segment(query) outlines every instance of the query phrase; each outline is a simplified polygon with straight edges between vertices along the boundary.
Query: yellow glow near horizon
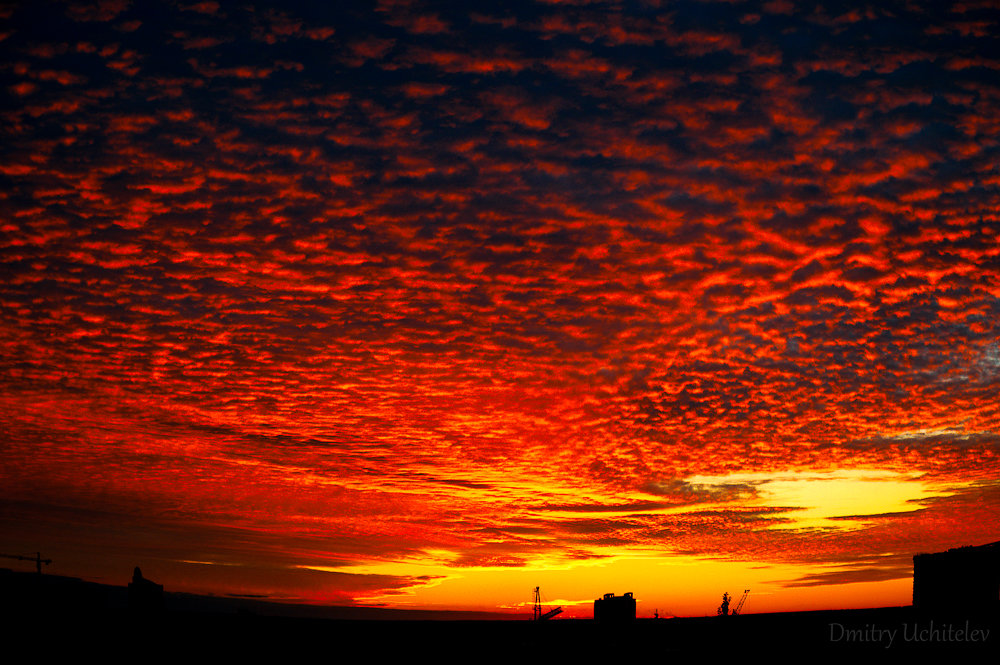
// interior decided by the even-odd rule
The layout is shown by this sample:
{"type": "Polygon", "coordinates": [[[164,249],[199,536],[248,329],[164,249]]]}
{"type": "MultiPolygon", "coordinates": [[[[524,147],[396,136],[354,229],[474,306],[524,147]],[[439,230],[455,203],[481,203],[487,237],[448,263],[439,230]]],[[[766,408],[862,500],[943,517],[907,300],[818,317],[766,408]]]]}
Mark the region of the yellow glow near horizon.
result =
{"type": "Polygon", "coordinates": [[[942,490],[920,479],[920,475],[881,470],[856,469],[825,472],[791,471],[786,472],[733,474],[725,476],[693,476],[685,480],[690,483],[706,487],[745,484],[756,487],[757,497],[746,502],[752,505],[791,508],[784,516],[790,518],[793,522],[775,525],[770,528],[795,528],[818,527],[844,529],[858,528],[853,520],[833,519],[838,518],[914,511],[921,508],[917,501],[942,494],[942,490]]]}
{"type": "MultiPolygon", "coordinates": [[[[912,582],[907,578],[876,582],[825,586],[823,594],[817,594],[814,588],[783,586],[789,582],[818,571],[816,565],[768,564],[715,560],[681,556],[635,557],[626,556],[550,568],[540,565],[517,568],[450,568],[442,564],[398,563],[389,562],[364,566],[364,574],[435,576],[433,580],[398,593],[376,594],[356,600],[363,605],[386,605],[402,608],[502,611],[530,615],[533,587],[541,586],[545,608],[562,606],[566,617],[591,617],[593,600],[609,592],[619,594],[633,592],[637,600],[637,614],[641,617],[653,616],[654,610],[661,616],[701,616],[714,614],[724,591],[739,599],[744,589],[752,590],[744,612],[759,612],[900,605],[909,603],[912,582]]],[[[339,568],[307,566],[314,570],[363,572],[354,567],[339,568]]]]}
{"type": "MultiPolygon", "coordinates": [[[[635,592],[639,615],[698,616],[714,613],[724,591],[738,598],[744,589],[751,589],[751,600],[745,611],[759,612],[900,605],[909,604],[912,582],[908,575],[882,581],[823,585],[822,594],[813,586],[794,586],[795,581],[820,573],[840,570],[820,563],[794,564],[763,560],[751,562],[671,554],[668,547],[651,549],[649,543],[632,546],[591,547],[592,558],[584,560],[558,558],[558,553],[540,553],[537,559],[519,567],[464,567],[454,565],[461,553],[444,550],[427,551],[421,558],[398,561],[379,561],[341,567],[301,566],[312,570],[369,575],[403,576],[424,581],[403,589],[356,597],[358,603],[398,607],[500,611],[530,613],[533,587],[541,585],[547,607],[562,606],[566,617],[591,617],[593,600],[607,593],[635,592]]],[[[649,515],[719,508],[785,507],[789,510],[777,514],[792,521],[763,527],[767,529],[861,529],[864,515],[917,511],[923,499],[947,493],[950,488],[931,484],[919,475],[885,470],[859,469],[822,472],[792,471],[687,477],[685,483],[712,496],[715,489],[745,486],[753,490],[728,501],[673,506],[642,512],[649,515]]],[[[607,518],[616,512],[601,512],[607,518]]]]}

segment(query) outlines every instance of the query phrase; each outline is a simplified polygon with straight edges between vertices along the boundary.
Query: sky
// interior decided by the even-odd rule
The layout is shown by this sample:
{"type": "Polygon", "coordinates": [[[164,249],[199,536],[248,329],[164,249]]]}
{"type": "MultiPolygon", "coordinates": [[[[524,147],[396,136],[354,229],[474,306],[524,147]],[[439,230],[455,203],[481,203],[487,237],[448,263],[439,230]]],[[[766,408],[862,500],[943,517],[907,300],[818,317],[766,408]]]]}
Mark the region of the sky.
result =
{"type": "Polygon", "coordinates": [[[319,604],[530,612],[533,587],[568,616],[591,616],[593,598],[634,592],[640,616],[714,614],[723,594],[751,589],[746,612],[910,604],[913,554],[1000,541],[1000,8],[987,1],[862,3],[550,1],[479,4],[391,0],[369,3],[11,3],[0,18],[0,551],[52,558],[47,572],[124,585],[136,566],[169,590],[319,604]]]}

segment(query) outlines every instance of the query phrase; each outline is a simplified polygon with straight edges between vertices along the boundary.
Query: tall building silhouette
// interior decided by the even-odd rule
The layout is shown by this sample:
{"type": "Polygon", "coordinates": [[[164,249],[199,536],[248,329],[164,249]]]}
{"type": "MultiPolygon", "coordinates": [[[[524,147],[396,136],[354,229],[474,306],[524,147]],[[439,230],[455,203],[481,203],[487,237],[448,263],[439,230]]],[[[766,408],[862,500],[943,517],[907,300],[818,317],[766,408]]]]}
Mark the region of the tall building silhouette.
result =
{"type": "Polygon", "coordinates": [[[950,549],[944,552],[914,555],[913,604],[915,608],[927,610],[994,609],[1000,607],[1000,541],[980,546],[969,546],[950,549]]]}

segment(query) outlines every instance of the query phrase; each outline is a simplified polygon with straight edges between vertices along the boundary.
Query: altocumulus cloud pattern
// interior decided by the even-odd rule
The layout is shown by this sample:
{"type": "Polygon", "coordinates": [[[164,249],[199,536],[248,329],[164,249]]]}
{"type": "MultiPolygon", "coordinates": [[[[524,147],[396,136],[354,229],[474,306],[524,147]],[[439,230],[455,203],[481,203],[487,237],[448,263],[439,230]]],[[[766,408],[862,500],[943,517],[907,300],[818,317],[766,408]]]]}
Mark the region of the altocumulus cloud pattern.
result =
{"type": "MultiPolygon", "coordinates": [[[[0,523],[12,547],[72,549],[79,575],[130,569],[136,555],[214,565],[211,579],[228,589],[346,601],[434,584],[435,576],[351,571],[363,562],[435,560],[449,567],[511,567],[593,560],[627,550],[841,566],[787,581],[793,587],[906,577],[912,553],[995,539],[1000,507],[1000,237],[1000,16],[993,2],[820,3],[805,12],[789,2],[514,2],[479,11],[464,3],[139,3],[24,3],[3,8],[0,127],[0,427],[0,523]],[[899,511],[838,515],[819,526],[796,526],[797,505],[765,500],[778,477],[827,479],[852,469],[938,488],[899,511]]],[[[198,587],[199,572],[159,573],[164,582],[198,587]]]]}

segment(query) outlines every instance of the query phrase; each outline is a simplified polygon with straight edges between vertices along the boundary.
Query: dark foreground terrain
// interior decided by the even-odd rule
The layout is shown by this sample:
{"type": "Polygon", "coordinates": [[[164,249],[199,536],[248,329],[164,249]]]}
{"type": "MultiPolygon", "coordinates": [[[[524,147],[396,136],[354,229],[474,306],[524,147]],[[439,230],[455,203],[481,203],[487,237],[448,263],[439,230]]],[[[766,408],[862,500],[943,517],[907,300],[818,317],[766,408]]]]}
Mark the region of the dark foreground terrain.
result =
{"type": "MultiPolygon", "coordinates": [[[[0,634],[8,656],[27,647],[19,661],[95,655],[110,662],[143,660],[192,662],[279,659],[281,663],[304,659],[334,662],[364,658],[407,658],[426,655],[442,661],[494,662],[499,659],[525,657],[611,659],[617,662],[662,662],[679,659],[738,662],[748,655],[812,660],[862,655],[894,662],[928,656],[958,662],[994,662],[1000,651],[1000,622],[996,609],[978,612],[920,613],[909,607],[692,618],[643,619],[624,625],[603,625],[587,620],[554,620],[546,622],[476,619],[475,615],[439,614],[437,621],[419,617],[427,615],[375,611],[366,618],[326,618],[272,615],[274,604],[248,602],[238,607],[230,601],[167,594],[161,610],[129,611],[124,590],[60,577],[0,574],[0,634]]],[[[347,608],[331,610],[328,616],[351,616],[347,608]]]]}

